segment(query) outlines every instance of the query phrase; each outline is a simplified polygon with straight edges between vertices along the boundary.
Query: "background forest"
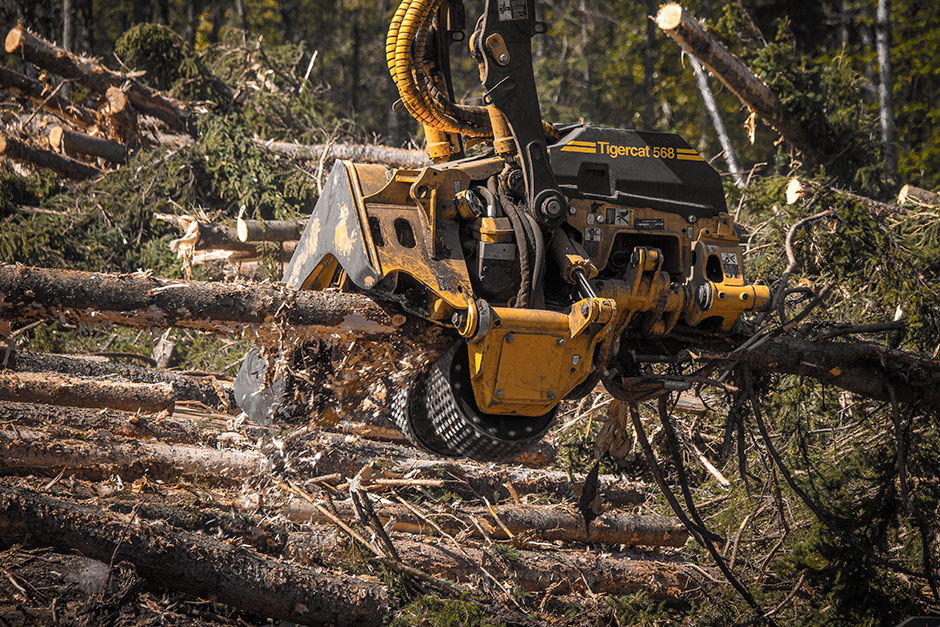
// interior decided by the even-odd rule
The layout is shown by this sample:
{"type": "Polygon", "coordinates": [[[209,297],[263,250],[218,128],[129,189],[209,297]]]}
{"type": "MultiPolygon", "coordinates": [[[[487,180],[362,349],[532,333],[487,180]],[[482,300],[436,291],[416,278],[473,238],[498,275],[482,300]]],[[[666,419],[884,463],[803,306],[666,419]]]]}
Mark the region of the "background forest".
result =
{"type": "MultiPolygon", "coordinates": [[[[748,229],[746,267],[751,278],[777,286],[788,261],[784,243],[790,226],[827,208],[832,213],[807,225],[792,239],[799,270],[789,281],[810,294],[830,285],[828,300],[803,318],[795,333],[810,339],[849,325],[892,322],[891,332],[856,336],[933,358],[940,349],[940,215],[936,206],[885,209],[904,183],[935,192],[940,186],[940,16],[927,0],[880,1],[887,14],[878,21],[876,1],[690,0],[682,5],[776,92],[785,108],[809,131],[812,147],[798,154],[714,78],[708,79],[741,169],[732,174],[690,59],[651,21],[659,2],[611,0],[540,0],[549,33],[534,40],[536,78],[545,119],[679,133],[724,175],[730,209],[748,229]],[[783,192],[793,175],[809,182],[805,198],[788,205],[783,192]],[[875,48],[879,38],[889,43],[891,72],[886,75],[875,48]],[[895,122],[885,143],[884,115],[895,122]],[[884,93],[894,103],[886,115],[884,93]]],[[[168,247],[178,230],[154,214],[194,214],[210,222],[231,223],[240,215],[263,219],[304,217],[317,199],[326,164],[273,158],[259,149],[252,138],[313,144],[346,141],[420,148],[423,141],[416,123],[390,106],[398,97],[384,62],[384,39],[394,0],[238,0],[231,2],[200,0],[1,0],[0,25],[23,23],[36,33],[116,69],[144,72],[139,80],[194,105],[197,142],[184,147],[153,145],[134,154],[126,166],[91,180],[71,184],[41,171],[0,168],[0,262],[120,273],[146,269],[165,277],[221,278],[217,266],[184,267],[168,247]],[[237,105],[219,91],[220,80],[240,94],[237,105]]],[[[703,452],[731,482],[726,487],[688,454],[686,467],[707,524],[724,538],[722,553],[767,616],[783,625],[893,625],[910,615],[940,613],[940,463],[940,413],[934,405],[869,400],[801,376],[740,375],[736,388],[705,397],[712,410],[700,416],[676,418],[686,450],[703,452]]],[[[744,624],[757,619],[750,605],[717,576],[707,593],[690,603],[662,604],[640,594],[573,604],[566,613],[570,623],[669,624],[744,624]]],[[[45,322],[21,334],[23,347],[45,352],[150,351],[159,337],[128,331],[80,331],[45,322]]],[[[176,367],[234,374],[247,345],[174,330],[176,367]]],[[[431,599],[407,599],[399,624],[499,623],[469,601],[457,607],[431,599]]],[[[560,467],[583,472],[591,466],[599,422],[587,411],[578,427],[558,432],[560,467]]],[[[468,102],[480,102],[475,67],[455,53],[457,95],[468,102]]],[[[603,470],[653,482],[640,456],[618,467],[605,460],[603,470]]],[[[684,549],[707,569],[713,566],[706,552],[692,542],[684,549]]],[[[56,82],[10,54],[7,66],[56,82]]],[[[81,85],[65,85],[74,101],[95,100],[81,85]]],[[[805,306],[796,293],[781,309],[793,315],[805,306]]],[[[519,602],[534,612],[538,602],[520,594],[519,602]]],[[[8,113],[19,107],[7,96],[0,105],[8,113]]],[[[265,268],[268,278],[279,277],[274,259],[265,268]]],[[[661,430],[653,445],[665,449],[661,430]]]]}

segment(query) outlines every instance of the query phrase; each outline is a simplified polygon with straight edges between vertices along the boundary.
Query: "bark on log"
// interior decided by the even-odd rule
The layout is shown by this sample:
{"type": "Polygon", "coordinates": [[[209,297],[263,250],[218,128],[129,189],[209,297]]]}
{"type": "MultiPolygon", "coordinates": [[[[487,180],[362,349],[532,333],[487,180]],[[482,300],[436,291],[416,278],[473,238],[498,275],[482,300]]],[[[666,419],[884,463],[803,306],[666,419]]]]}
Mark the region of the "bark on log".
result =
{"type": "Polygon", "coordinates": [[[107,408],[133,412],[155,413],[161,411],[172,411],[175,403],[171,386],[164,384],[145,384],[61,376],[57,374],[20,372],[14,373],[0,372],[0,400],[7,401],[87,408],[107,408]]]}
{"type": "Polygon", "coordinates": [[[235,407],[231,381],[217,380],[214,376],[199,376],[162,370],[127,365],[98,358],[36,353],[21,351],[16,354],[16,370],[22,372],[55,372],[63,375],[100,378],[115,377],[136,383],[164,383],[171,384],[175,401],[196,401],[216,409],[227,410],[235,407]]]}
{"type": "Polygon", "coordinates": [[[123,86],[130,101],[138,111],[159,119],[175,130],[190,132],[190,113],[184,104],[140,83],[134,79],[109,69],[90,59],[79,57],[28,32],[24,26],[18,25],[9,31],[5,43],[6,51],[64,78],[74,80],[103,95],[111,87],[123,86]]]}
{"type": "MultiPolygon", "coordinates": [[[[474,583],[482,580],[481,563],[496,578],[528,592],[546,592],[550,590],[552,594],[585,593],[621,595],[643,591],[656,600],[687,598],[701,592],[701,575],[685,563],[662,556],[624,553],[602,554],[595,551],[539,551],[515,549],[510,556],[493,558],[493,553],[471,546],[462,546],[461,550],[446,542],[423,542],[396,534],[391,540],[404,562],[425,572],[455,581],[474,583]]],[[[289,533],[285,551],[288,558],[306,565],[339,566],[350,559],[345,537],[328,527],[322,526],[315,531],[289,533]]]]}
{"type": "MultiPolygon", "coordinates": [[[[811,377],[872,399],[891,401],[889,390],[892,386],[899,402],[933,405],[940,403],[940,361],[873,343],[853,342],[810,341],[790,336],[783,336],[769,339],[756,350],[740,353],[733,358],[757,370],[811,377]]],[[[712,359],[711,355],[702,359],[712,359]]]]}
{"type": "MultiPolygon", "coordinates": [[[[83,409],[68,407],[57,407],[0,401],[0,422],[15,424],[18,430],[24,429],[36,432],[33,439],[45,438],[51,442],[57,439],[74,440],[88,439],[89,434],[105,433],[120,438],[151,440],[156,439],[167,444],[197,444],[215,448],[221,445],[237,442],[239,437],[244,438],[229,431],[226,423],[199,416],[188,418],[173,416],[131,414],[114,410],[83,409]]],[[[256,431],[247,437],[261,437],[260,433],[256,431]]]]}
{"type": "Polygon", "coordinates": [[[315,161],[337,159],[368,163],[386,164],[393,167],[408,168],[422,168],[430,165],[425,153],[421,151],[366,144],[348,144],[342,143],[306,145],[280,141],[266,140],[255,138],[254,143],[262,149],[273,154],[300,160],[311,160],[315,161]]]}
{"type": "Polygon", "coordinates": [[[32,147],[14,138],[0,135],[0,155],[37,167],[50,169],[63,176],[77,180],[83,180],[101,175],[102,171],[96,168],[57,154],[53,152],[32,147]]]}
{"type": "Polygon", "coordinates": [[[246,220],[239,217],[236,228],[237,238],[240,242],[283,242],[298,241],[306,224],[306,220],[270,220],[266,221],[246,220]]]}
{"type": "Polygon", "coordinates": [[[811,149],[802,126],[787,113],[774,92],[725,48],[707,33],[701,24],[676,3],[670,3],[661,7],[656,17],[657,25],[686,51],[697,59],[728,87],[744,104],[774,128],[789,142],[800,151],[807,152],[811,149]]]}
{"type": "Polygon", "coordinates": [[[218,485],[233,485],[241,483],[246,477],[254,477],[267,472],[268,462],[264,456],[256,453],[231,450],[217,450],[204,447],[131,440],[118,441],[100,440],[94,441],[68,440],[52,437],[43,432],[18,429],[14,430],[0,430],[0,474],[55,474],[64,469],[80,478],[98,481],[116,474],[126,481],[146,476],[152,480],[178,481],[182,478],[199,479],[218,485]]]}
{"type": "Polygon", "coordinates": [[[291,290],[282,286],[234,284],[160,279],[137,275],[121,275],[0,265],[0,320],[66,319],[81,323],[105,323],[141,328],[174,326],[227,334],[239,334],[250,326],[261,335],[283,325],[283,329],[309,334],[340,333],[368,339],[384,338],[401,333],[415,337],[428,327],[425,323],[383,307],[365,296],[357,294],[291,290]]]}
{"type": "Polygon", "coordinates": [[[106,118],[108,122],[108,132],[111,139],[119,142],[124,145],[130,150],[134,150],[140,145],[140,128],[137,113],[131,104],[124,90],[117,87],[109,87],[106,93],[106,118]]]}
{"type": "MultiPolygon", "coordinates": [[[[489,509],[464,512],[464,520],[460,520],[462,512],[450,512],[442,516],[428,515],[441,529],[450,534],[467,533],[474,537],[488,537],[501,540],[510,539],[509,532],[514,537],[549,542],[590,543],[682,547],[688,539],[688,532],[678,519],[625,513],[616,510],[605,512],[592,521],[588,530],[581,515],[559,507],[528,505],[499,505],[489,509]],[[473,524],[468,516],[472,516],[478,525],[473,524]]],[[[435,529],[403,505],[375,504],[375,510],[383,525],[387,523],[395,530],[421,534],[435,533],[435,529]]],[[[294,501],[286,507],[284,513],[287,518],[298,523],[311,522],[328,523],[330,519],[311,505],[294,501]]],[[[341,518],[354,519],[356,514],[352,504],[347,501],[335,504],[341,518]]]]}
{"type": "Polygon", "coordinates": [[[99,157],[116,164],[124,164],[127,160],[127,148],[122,144],[102,137],[98,137],[72,131],[61,126],[55,126],[49,133],[50,144],[57,150],[70,156],[81,155],[99,157]]]}
{"type": "Polygon", "coordinates": [[[126,517],[66,502],[30,491],[1,487],[0,492],[0,537],[5,543],[24,542],[41,547],[51,546],[62,552],[76,551],[106,563],[121,560],[130,561],[141,576],[158,586],[210,599],[259,615],[301,624],[382,625],[388,611],[388,594],[382,586],[349,576],[286,564],[243,547],[233,546],[200,534],[168,529],[162,524],[149,524],[137,518],[135,525],[126,517]]]}
{"type": "Polygon", "coordinates": [[[59,117],[81,127],[89,128],[97,125],[97,116],[95,112],[82,106],[73,104],[69,100],[58,94],[51,94],[44,84],[19,72],[0,66],[0,88],[25,98],[35,103],[43,105],[45,109],[59,117]]]}
{"type": "Polygon", "coordinates": [[[897,199],[898,205],[903,205],[907,203],[929,207],[936,207],[940,206],[940,194],[907,184],[901,188],[897,199]]]}

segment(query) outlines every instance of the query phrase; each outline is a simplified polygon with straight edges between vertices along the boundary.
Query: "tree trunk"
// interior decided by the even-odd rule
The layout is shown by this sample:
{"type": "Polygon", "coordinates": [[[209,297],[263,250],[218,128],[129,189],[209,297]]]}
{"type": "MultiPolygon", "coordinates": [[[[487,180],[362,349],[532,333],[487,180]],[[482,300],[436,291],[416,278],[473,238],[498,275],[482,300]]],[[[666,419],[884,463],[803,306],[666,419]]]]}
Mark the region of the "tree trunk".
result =
{"type": "Polygon", "coordinates": [[[16,352],[16,370],[20,372],[53,372],[70,376],[103,378],[108,377],[118,377],[134,383],[165,383],[172,386],[174,401],[195,401],[216,409],[227,410],[235,407],[231,382],[218,380],[212,376],[198,376],[175,372],[127,365],[106,360],[102,358],[87,358],[72,356],[24,352],[16,352]]]}
{"type": "Polygon", "coordinates": [[[659,27],[681,45],[683,49],[701,62],[710,72],[721,80],[743,103],[774,128],[797,149],[803,152],[809,152],[810,146],[801,125],[789,116],[772,90],[705,31],[703,27],[678,4],[670,3],[660,8],[656,20],[659,27]]]}
{"type": "MultiPolygon", "coordinates": [[[[527,505],[498,505],[491,509],[462,512],[449,513],[443,516],[427,515],[442,529],[451,535],[464,534],[479,538],[486,537],[503,540],[515,537],[546,542],[590,543],[680,547],[688,540],[688,532],[677,519],[654,516],[645,516],[614,511],[605,512],[593,521],[586,532],[583,516],[560,507],[527,505]]],[[[395,530],[421,534],[434,533],[434,528],[403,505],[375,504],[375,510],[383,525],[395,530]]],[[[330,519],[313,506],[293,501],[285,509],[284,516],[297,523],[309,522],[327,523],[330,519]]],[[[335,503],[340,518],[355,519],[356,513],[351,502],[335,503]]]]}
{"type": "Polygon", "coordinates": [[[0,400],[89,408],[108,408],[134,412],[140,411],[152,413],[166,410],[171,412],[175,404],[172,389],[167,384],[144,384],[69,377],[48,373],[30,373],[26,372],[8,373],[0,372],[0,400]]]}
{"type": "Polygon", "coordinates": [[[242,218],[238,218],[236,231],[238,240],[242,242],[287,242],[299,240],[307,221],[303,220],[270,220],[264,221],[246,220],[242,218]]]}
{"type": "Polygon", "coordinates": [[[420,151],[365,144],[331,144],[305,145],[287,142],[269,140],[255,139],[255,144],[262,149],[274,154],[300,160],[342,159],[358,162],[383,164],[395,167],[418,169],[429,165],[425,153],[420,151]]]}
{"type": "Polygon", "coordinates": [[[124,560],[131,562],[141,576],[157,586],[210,599],[251,613],[291,622],[313,625],[382,625],[389,610],[387,592],[382,586],[342,574],[335,574],[287,564],[260,554],[243,546],[235,546],[198,534],[173,529],[67,502],[30,491],[3,487],[0,491],[0,537],[7,543],[27,541],[33,546],[52,547],[62,552],[76,551],[109,564],[124,560]]]}
{"type": "Polygon", "coordinates": [[[72,7],[72,0],[62,0],[63,27],[62,42],[62,48],[67,51],[72,50],[73,46],[74,18],[72,7]]]}
{"type": "Polygon", "coordinates": [[[738,188],[744,188],[746,183],[737,153],[732,144],[719,110],[705,72],[697,60],[693,58],[689,60],[695,74],[697,84],[704,101],[706,108],[723,150],[723,154],[733,180],[738,188]]]}
{"type": "Polygon", "coordinates": [[[97,125],[97,116],[95,112],[82,106],[73,104],[59,93],[53,94],[40,82],[13,70],[0,66],[0,87],[14,94],[19,95],[35,103],[43,105],[46,110],[63,119],[79,126],[87,128],[97,125]]]}
{"type": "Polygon", "coordinates": [[[174,326],[227,334],[237,334],[248,325],[257,325],[256,331],[262,334],[283,325],[285,330],[314,334],[339,333],[369,339],[386,339],[398,333],[414,337],[427,328],[427,323],[381,306],[364,295],[310,291],[295,292],[283,286],[222,284],[210,282],[163,280],[135,275],[117,275],[0,265],[0,320],[66,319],[78,322],[116,324],[139,328],[166,327],[174,326]]]}
{"type": "Polygon", "coordinates": [[[0,135],[0,155],[37,167],[49,169],[65,177],[77,180],[82,180],[95,177],[104,174],[101,170],[66,157],[57,154],[50,151],[34,148],[23,143],[16,139],[0,135]]]}
{"type": "Polygon", "coordinates": [[[878,0],[876,19],[876,43],[879,68],[879,82],[878,86],[881,132],[884,155],[884,163],[886,176],[889,181],[897,179],[897,161],[896,138],[893,103],[893,79],[890,53],[891,41],[890,0],[878,0]]]}
{"type": "Polygon", "coordinates": [[[143,440],[69,440],[40,431],[19,429],[0,431],[0,474],[40,474],[55,475],[63,469],[81,479],[100,480],[116,474],[127,482],[145,476],[152,480],[179,481],[183,479],[198,480],[214,485],[229,486],[241,484],[246,478],[262,476],[270,472],[267,457],[257,453],[234,450],[218,450],[205,447],[143,440]]]}
{"type": "Polygon", "coordinates": [[[124,145],[101,137],[87,135],[69,130],[61,126],[54,126],[49,135],[50,144],[57,150],[70,156],[81,155],[102,158],[115,164],[124,164],[127,160],[127,150],[124,145]]]}
{"type": "MultiPolygon", "coordinates": [[[[502,555],[492,547],[487,552],[472,546],[457,547],[441,539],[430,542],[394,536],[392,541],[403,562],[430,574],[455,581],[472,583],[485,582],[486,578],[481,571],[481,563],[496,578],[528,592],[560,594],[582,594],[586,593],[620,595],[643,591],[655,600],[688,598],[701,590],[701,575],[683,562],[666,558],[652,559],[624,553],[604,554],[595,551],[531,550],[513,549],[502,555]]],[[[307,565],[340,566],[352,558],[345,537],[329,527],[318,525],[318,530],[290,533],[287,539],[286,554],[288,558],[307,565]]]]}
{"type": "Polygon", "coordinates": [[[6,51],[64,78],[78,81],[94,91],[105,94],[110,87],[123,86],[129,99],[136,109],[161,120],[175,130],[191,132],[190,121],[190,113],[184,104],[166,96],[126,76],[111,70],[89,59],[78,57],[56,46],[29,33],[24,26],[20,25],[13,28],[6,37],[5,46],[6,51]]]}

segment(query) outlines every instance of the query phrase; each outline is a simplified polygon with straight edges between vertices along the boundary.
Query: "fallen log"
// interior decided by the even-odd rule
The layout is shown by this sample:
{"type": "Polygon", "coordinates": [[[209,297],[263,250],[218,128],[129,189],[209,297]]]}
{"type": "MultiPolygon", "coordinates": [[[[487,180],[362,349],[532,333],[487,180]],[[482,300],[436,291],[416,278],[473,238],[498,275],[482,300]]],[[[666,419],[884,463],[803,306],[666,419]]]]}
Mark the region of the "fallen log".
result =
{"type": "Polygon", "coordinates": [[[378,145],[335,143],[307,145],[255,138],[254,143],[260,148],[273,154],[300,160],[334,160],[338,159],[358,162],[384,164],[394,167],[418,169],[431,165],[423,151],[396,148],[378,145]]]}
{"type": "Polygon", "coordinates": [[[54,372],[65,375],[83,377],[115,377],[136,383],[164,383],[172,386],[173,397],[176,402],[185,401],[196,401],[216,409],[227,410],[235,407],[231,381],[220,380],[210,375],[200,376],[164,370],[133,366],[111,361],[101,357],[89,357],[36,353],[20,351],[16,355],[16,370],[20,372],[54,372]]]}
{"type": "Polygon", "coordinates": [[[388,612],[388,595],[383,586],[346,575],[288,564],[262,555],[243,546],[234,546],[203,535],[169,528],[140,519],[104,512],[26,490],[0,487],[0,536],[6,544],[18,542],[40,547],[50,546],[62,552],[76,551],[107,563],[127,561],[134,565],[138,573],[153,585],[206,598],[259,615],[301,624],[382,625],[388,612]]]}
{"type": "Polygon", "coordinates": [[[238,218],[236,230],[237,238],[240,242],[289,242],[299,240],[306,224],[306,220],[270,220],[266,221],[246,220],[242,218],[238,218]]]}
{"type": "Polygon", "coordinates": [[[42,105],[44,109],[65,120],[82,127],[89,128],[97,124],[97,116],[94,111],[73,103],[59,94],[54,94],[42,83],[16,71],[0,66],[0,88],[25,98],[35,103],[42,105]]]}
{"type": "MultiPolygon", "coordinates": [[[[592,521],[587,530],[583,516],[560,507],[531,505],[498,505],[491,508],[450,512],[439,516],[429,512],[426,517],[433,520],[438,527],[450,534],[467,534],[479,538],[486,537],[503,540],[517,538],[547,542],[589,543],[681,547],[688,541],[688,532],[678,519],[632,514],[614,510],[603,513],[592,521]]],[[[435,533],[435,528],[404,505],[376,504],[375,510],[382,523],[393,530],[422,534],[435,533]]],[[[301,523],[310,522],[327,523],[331,520],[313,505],[294,501],[285,506],[284,515],[291,521],[301,523]]],[[[356,511],[350,501],[335,503],[340,518],[355,519],[356,511]]]]}
{"type": "Polygon", "coordinates": [[[99,157],[116,164],[124,164],[127,160],[127,148],[119,143],[102,137],[98,137],[72,131],[61,126],[55,126],[49,133],[50,144],[57,150],[70,156],[81,155],[99,157]]]}
{"type": "Polygon", "coordinates": [[[384,307],[361,294],[292,290],[284,286],[240,284],[158,279],[141,274],[121,275],[0,265],[0,319],[9,320],[65,319],[78,323],[101,323],[143,328],[175,326],[238,336],[250,327],[259,334],[278,328],[304,334],[346,334],[367,339],[384,338],[400,333],[416,337],[428,327],[425,323],[384,307]]]}
{"type": "Polygon", "coordinates": [[[126,481],[146,476],[152,480],[200,479],[218,485],[235,485],[250,477],[267,474],[269,465],[265,456],[256,453],[149,441],[125,440],[69,440],[51,437],[47,433],[22,429],[0,430],[0,474],[40,474],[55,475],[63,469],[81,479],[101,480],[116,474],[126,481]]]}
{"type": "Polygon", "coordinates": [[[109,69],[90,59],[79,57],[32,34],[21,24],[8,31],[5,43],[6,51],[64,78],[74,80],[101,94],[105,94],[110,87],[123,87],[129,100],[138,111],[159,119],[175,130],[190,132],[190,112],[184,104],[142,84],[133,78],[109,69]]]}
{"type": "MultiPolygon", "coordinates": [[[[377,459],[383,459],[387,467],[385,474],[375,479],[406,476],[410,479],[444,479],[444,490],[469,500],[483,497],[496,501],[511,498],[511,493],[506,484],[510,483],[517,495],[535,494],[562,499],[571,498],[573,485],[564,472],[520,468],[510,465],[483,465],[470,462],[458,463],[414,458],[414,450],[385,443],[358,440],[352,445],[348,436],[330,433],[321,433],[315,441],[305,441],[302,451],[288,452],[286,458],[272,460],[260,453],[230,450],[217,450],[194,446],[168,446],[157,442],[129,440],[93,441],[66,441],[45,432],[19,429],[16,435],[6,431],[5,439],[0,436],[0,470],[7,474],[23,474],[31,472],[54,474],[66,467],[81,478],[97,479],[115,474],[130,480],[146,475],[152,478],[199,477],[204,481],[225,484],[236,482],[246,477],[266,477],[273,462],[282,467],[282,473],[309,476],[339,474],[346,479],[354,477],[377,459]]],[[[645,501],[648,493],[644,485],[622,481],[617,477],[601,476],[599,480],[605,502],[615,506],[639,504],[645,501]]],[[[25,409],[0,404],[0,416],[18,417],[25,409]]],[[[83,424],[66,416],[62,420],[83,424]]],[[[88,419],[77,414],[78,421],[88,419]]],[[[571,479],[583,482],[583,476],[571,479]]]]}
{"type": "Polygon", "coordinates": [[[86,408],[107,408],[135,412],[155,413],[161,411],[172,411],[175,403],[171,387],[166,384],[149,384],[71,377],[50,373],[11,372],[0,372],[0,400],[86,408]]]}
{"type": "MultiPolygon", "coordinates": [[[[397,534],[392,537],[393,544],[405,563],[436,576],[460,582],[478,583],[486,578],[481,571],[481,563],[496,578],[528,592],[583,593],[622,595],[643,591],[655,600],[687,598],[702,591],[701,575],[685,563],[659,555],[553,550],[538,551],[513,548],[504,552],[463,545],[459,548],[442,541],[427,542],[397,534]]],[[[303,564],[336,567],[349,562],[351,557],[345,537],[329,527],[319,526],[318,530],[290,533],[287,538],[285,553],[288,558],[303,564]]]]}
{"type": "Polygon", "coordinates": [[[677,42],[683,50],[692,55],[735,94],[744,104],[780,133],[785,139],[802,152],[809,152],[812,148],[800,123],[786,112],[776,95],[763,81],[746,67],[732,54],[705,31],[701,24],[676,3],[669,3],[660,7],[655,20],[660,29],[677,42]]]}
{"type": "Polygon", "coordinates": [[[940,207],[940,194],[907,184],[905,184],[899,192],[897,199],[898,205],[903,205],[909,203],[926,207],[940,207]]]}
{"type": "Polygon", "coordinates": [[[822,191],[840,196],[868,207],[874,217],[883,217],[889,214],[895,214],[904,210],[899,206],[893,205],[879,201],[844,190],[835,188],[797,177],[793,177],[789,181],[785,192],[785,196],[787,205],[792,205],[802,200],[809,194],[822,191]]]}
{"type": "MultiPolygon", "coordinates": [[[[57,439],[74,440],[88,439],[89,434],[105,433],[120,438],[151,440],[155,439],[167,444],[186,444],[203,445],[214,448],[233,441],[248,442],[245,436],[228,431],[228,425],[202,416],[188,417],[139,414],[134,414],[113,410],[85,409],[70,407],[59,407],[13,402],[0,402],[0,422],[14,424],[18,430],[23,429],[35,432],[32,439],[42,438],[51,442],[57,439]]],[[[252,435],[260,436],[260,432],[252,435]]]]}
{"type": "Polygon", "coordinates": [[[101,170],[53,152],[32,147],[14,138],[0,135],[0,155],[37,167],[49,169],[65,177],[77,180],[84,180],[104,174],[101,170]]]}
{"type": "Polygon", "coordinates": [[[755,349],[724,356],[703,354],[699,357],[703,360],[717,359],[738,362],[757,370],[810,377],[868,398],[886,401],[892,401],[892,388],[898,402],[932,405],[940,403],[940,360],[898,350],[882,345],[866,342],[811,341],[791,336],[778,336],[768,340],[755,349]]]}

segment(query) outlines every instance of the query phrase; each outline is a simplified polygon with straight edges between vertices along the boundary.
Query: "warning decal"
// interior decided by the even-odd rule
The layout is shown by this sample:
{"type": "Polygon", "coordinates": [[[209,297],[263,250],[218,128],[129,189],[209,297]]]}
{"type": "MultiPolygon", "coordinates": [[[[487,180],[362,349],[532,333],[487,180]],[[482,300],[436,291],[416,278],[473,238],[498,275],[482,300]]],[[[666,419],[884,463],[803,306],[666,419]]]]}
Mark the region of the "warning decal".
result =
{"type": "Polygon", "coordinates": [[[522,20],[528,18],[527,7],[527,0],[498,0],[498,13],[500,21],[505,21],[522,20]]]}

